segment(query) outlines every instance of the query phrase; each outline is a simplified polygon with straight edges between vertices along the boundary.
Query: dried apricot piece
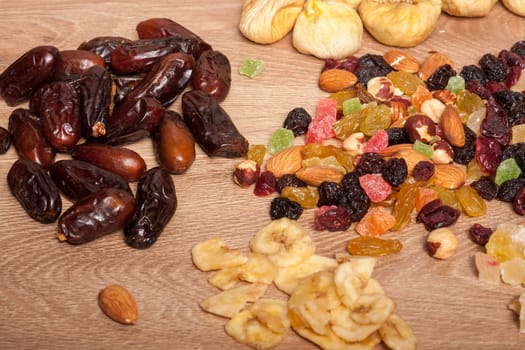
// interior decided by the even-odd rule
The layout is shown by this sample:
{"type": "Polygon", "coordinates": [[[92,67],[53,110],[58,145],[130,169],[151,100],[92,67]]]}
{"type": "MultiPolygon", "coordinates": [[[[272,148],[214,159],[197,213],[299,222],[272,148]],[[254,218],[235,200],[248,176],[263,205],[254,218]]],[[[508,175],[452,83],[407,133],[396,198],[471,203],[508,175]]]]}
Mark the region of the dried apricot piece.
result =
{"type": "Polygon", "coordinates": [[[426,204],[433,200],[438,198],[436,191],[430,188],[424,187],[420,187],[416,189],[415,202],[415,208],[416,212],[419,212],[425,205],[426,204]]]}
{"type": "Polygon", "coordinates": [[[419,111],[424,101],[432,99],[433,97],[430,91],[424,86],[418,85],[415,91],[412,95],[412,105],[419,111]]]}
{"type": "Polygon", "coordinates": [[[384,209],[380,207],[374,207],[369,210],[356,226],[355,229],[361,236],[381,236],[395,225],[396,221],[395,217],[384,209]]]}

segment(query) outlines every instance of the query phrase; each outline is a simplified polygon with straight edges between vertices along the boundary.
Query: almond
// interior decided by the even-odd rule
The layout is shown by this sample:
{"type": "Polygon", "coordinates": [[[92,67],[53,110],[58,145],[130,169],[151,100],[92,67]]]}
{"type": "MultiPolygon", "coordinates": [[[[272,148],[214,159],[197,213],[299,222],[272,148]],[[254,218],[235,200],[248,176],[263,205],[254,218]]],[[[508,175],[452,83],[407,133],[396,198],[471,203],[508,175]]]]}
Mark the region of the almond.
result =
{"type": "Polygon", "coordinates": [[[446,107],[441,117],[441,127],[446,139],[450,145],[458,147],[463,147],[465,144],[465,133],[463,125],[458,112],[453,106],[446,106],[446,107]]]}
{"type": "Polygon", "coordinates": [[[319,85],[321,89],[327,92],[337,92],[348,88],[353,86],[357,83],[357,79],[356,75],[349,71],[342,69],[328,69],[321,73],[319,80],[319,85]]]}
{"type": "Polygon", "coordinates": [[[457,165],[453,164],[436,164],[434,173],[433,177],[435,185],[443,187],[449,189],[456,189],[460,187],[465,183],[467,175],[465,170],[461,167],[457,165]]]}
{"type": "Polygon", "coordinates": [[[342,181],[344,174],[340,171],[332,167],[322,166],[310,166],[299,169],[295,174],[299,179],[312,186],[319,186],[322,182],[326,181],[339,183],[342,181]]]}
{"type": "Polygon", "coordinates": [[[398,50],[390,50],[384,54],[384,58],[387,63],[393,68],[397,70],[402,71],[409,73],[416,73],[420,70],[420,65],[418,61],[411,55],[405,52],[398,50]]]}
{"type": "Polygon", "coordinates": [[[133,324],[137,321],[138,315],[138,310],[137,305],[134,299],[127,289],[119,285],[110,285],[101,290],[98,297],[99,306],[106,315],[115,321],[124,324],[133,324]]]}
{"type": "Polygon", "coordinates": [[[422,80],[427,81],[430,76],[441,66],[445,64],[449,64],[449,65],[453,66],[452,60],[447,56],[437,52],[433,52],[435,53],[430,54],[423,63],[419,72],[419,75],[422,80]]]}
{"type": "Polygon", "coordinates": [[[304,146],[297,145],[299,146],[293,146],[283,150],[275,154],[269,158],[266,164],[266,170],[272,172],[275,177],[280,177],[286,174],[293,174],[302,167],[302,150],[304,146]]]}
{"type": "Polygon", "coordinates": [[[397,144],[390,146],[387,147],[381,151],[381,155],[384,157],[390,157],[401,151],[412,150],[413,148],[413,144],[409,143],[403,143],[401,144],[397,144]]]}

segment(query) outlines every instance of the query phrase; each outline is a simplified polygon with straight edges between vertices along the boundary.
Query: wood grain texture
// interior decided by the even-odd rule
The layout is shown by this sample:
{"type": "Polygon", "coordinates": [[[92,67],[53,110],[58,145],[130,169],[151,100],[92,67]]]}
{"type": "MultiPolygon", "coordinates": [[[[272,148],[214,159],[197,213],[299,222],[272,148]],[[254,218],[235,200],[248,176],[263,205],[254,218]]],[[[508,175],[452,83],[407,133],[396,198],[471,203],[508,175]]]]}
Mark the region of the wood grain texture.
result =
{"type": "MultiPolygon", "coordinates": [[[[223,328],[225,319],[202,312],[198,305],[203,298],[218,292],[206,282],[207,275],[192,266],[190,250],[197,243],[213,236],[224,236],[228,245],[246,250],[249,238],[269,221],[268,210],[271,198],[257,198],[248,190],[242,190],[231,181],[231,172],[237,160],[207,158],[199,148],[196,161],[186,174],[174,177],[179,203],[175,216],[152,249],[141,251],[127,248],[119,232],[82,246],[63,245],[55,239],[56,224],[44,225],[31,221],[10,194],[5,180],[0,180],[0,349],[207,349],[247,349],[226,335],[223,328]],[[97,296],[100,289],[114,283],[122,284],[133,294],[139,307],[139,320],[135,326],[123,326],[110,320],[98,309],[97,296]]],[[[46,44],[69,50],[96,36],[115,35],[136,38],[135,26],[139,21],[152,17],[169,17],[191,29],[229,57],[233,68],[232,89],[222,105],[251,144],[267,143],[273,130],[281,125],[289,110],[301,105],[314,115],[316,102],[327,95],[316,87],[322,61],[296,53],[292,47],[290,35],[274,45],[260,46],[243,39],[237,28],[242,2],[238,0],[117,1],[37,0],[1,1],[2,15],[0,22],[0,72],[30,47],[46,44]],[[240,62],[249,57],[265,60],[266,70],[253,80],[237,75],[240,62]]],[[[523,218],[514,215],[509,205],[491,201],[488,216],[472,219],[463,216],[455,227],[460,241],[458,253],[448,261],[438,261],[428,257],[424,250],[425,231],[421,225],[412,225],[402,232],[388,234],[403,241],[404,249],[401,254],[380,259],[374,274],[397,303],[398,312],[409,322],[419,339],[419,349],[523,349],[525,340],[518,330],[516,317],[507,309],[508,302],[524,290],[503,285],[492,286],[478,283],[472,255],[479,250],[467,237],[467,229],[475,222],[494,227],[501,222],[524,223],[523,218]]],[[[511,14],[498,4],[486,18],[463,19],[442,15],[437,29],[427,41],[407,51],[422,61],[431,50],[447,53],[458,67],[477,62],[485,52],[496,53],[525,38],[525,19],[511,14]]],[[[319,253],[329,256],[343,251],[351,232],[313,232],[313,212],[308,210],[299,221],[314,234],[319,253]]],[[[291,331],[276,349],[316,349],[291,331]]],[[[149,168],[156,165],[151,140],[144,140],[130,146],[144,157],[149,168]]],[[[357,54],[382,53],[389,49],[365,34],[363,47],[357,54]]],[[[4,179],[17,154],[12,150],[0,157],[0,178],[4,179]]],[[[6,127],[11,108],[0,100],[0,126],[6,127]]],[[[284,296],[271,288],[269,295],[284,296]]],[[[172,108],[180,110],[178,101],[172,108]]]]}

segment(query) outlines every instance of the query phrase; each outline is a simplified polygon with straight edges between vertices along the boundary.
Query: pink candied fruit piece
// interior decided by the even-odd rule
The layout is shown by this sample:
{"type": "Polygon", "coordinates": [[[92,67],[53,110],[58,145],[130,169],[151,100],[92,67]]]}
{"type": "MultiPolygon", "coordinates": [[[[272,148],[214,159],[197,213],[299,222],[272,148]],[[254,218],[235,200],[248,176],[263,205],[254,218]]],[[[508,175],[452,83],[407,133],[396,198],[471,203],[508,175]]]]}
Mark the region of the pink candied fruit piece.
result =
{"type": "Polygon", "coordinates": [[[372,152],[373,153],[379,153],[388,147],[388,133],[384,130],[380,130],[370,137],[370,138],[366,143],[364,147],[363,152],[366,153],[372,152]]]}
{"type": "Polygon", "coordinates": [[[392,186],[379,174],[366,174],[359,177],[359,181],[360,185],[370,199],[373,203],[377,203],[381,202],[387,198],[392,192],[392,186]]]}
{"type": "Polygon", "coordinates": [[[309,125],[305,140],[306,144],[313,143],[317,143],[321,144],[324,140],[335,137],[335,132],[332,127],[337,120],[337,100],[330,98],[326,98],[320,100],[317,106],[316,116],[309,125]]]}

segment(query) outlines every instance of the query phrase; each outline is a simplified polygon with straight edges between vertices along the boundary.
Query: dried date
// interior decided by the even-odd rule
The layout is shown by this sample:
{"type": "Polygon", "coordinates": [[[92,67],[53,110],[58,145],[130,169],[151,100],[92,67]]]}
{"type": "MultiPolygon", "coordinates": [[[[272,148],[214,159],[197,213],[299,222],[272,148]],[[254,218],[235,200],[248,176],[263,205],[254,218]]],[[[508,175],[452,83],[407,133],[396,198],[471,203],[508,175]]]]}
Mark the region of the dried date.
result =
{"type": "Polygon", "coordinates": [[[215,98],[218,102],[222,102],[226,97],[230,89],[231,83],[231,66],[227,57],[219,51],[209,50],[202,53],[196,62],[195,69],[192,76],[192,89],[204,91],[208,93],[215,98]]]}
{"type": "Polygon", "coordinates": [[[27,100],[34,91],[44,84],[52,80],[58,58],[59,52],[57,48],[52,46],[38,46],[26,52],[4,70],[0,76],[0,95],[9,106],[15,106],[27,100]]]}
{"type": "Polygon", "coordinates": [[[83,75],[78,88],[80,100],[80,117],[82,129],[82,135],[88,138],[95,137],[104,136],[106,132],[106,123],[109,118],[112,99],[112,79],[110,74],[105,68],[98,66],[93,66],[86,71],[83,75]]]}
{"type": "Polygon", "coordinates": [[[140,74],[116,75],[112,75],[112,85],[114,88],[112,100],[114,105],[118,105],[133,89],[138,86],[147,73],[138,73],[140,74]]]}
{"type": "Polygon", "coordinates": [[[39,118],[28,110],[21,108],[17,108],[10,114],[8,130],[12,138],[12,143],[18,155],[21,159],[25,159],[33,161],[47,168],[51,165],[54,160],[57,152],[44,136],[39,118]]]}
{"type": "Polygon", "coordinates": [[[0,128],[0,154],[3,154],[7,152],[11,144],[11,136],[9,132],[5,128],[1,127],[0,128]]]}
{"type": "Polygon", "coordinates": [[[62,206],[59,190],[51,178],[43,167],[37,163],[29,160],[19,159],[11,167],[7,175],[7,181],[10,191],[31,218],[42,223],[52,223],[59,217],[62,206]]]}
{"type": "Polygon", "coordinates": [[[174,111],[167,110],[157,130],[153,135],[153,142],[158,161],[164,169],[173,174],[181,174],[187,171],[195,159],[195,141],[193,135],[184,121],[181,115],[174,111]]]}
{"type": "Polygon", "coordinates": [[[123,228],[135,213],[136,206],[134,197],[126,191],[113,188],[107,188],[94,193],[80,200],[74,204],[59,217],[58,224],[58,231],[57,236],[60,241],[66,241],[72,244],[81,244],[86,243],[123,228]]]}
{"type": "Polygon", "coordinates": [[[52,164],[49,170],[50,175],[53,180],[62,193],[69,199],[74,202],[103,189],[114,188],[122,190],[131,194],[131,190],[127,181],[120,176],[107,170],[98,167],[90,163],[78,160],[72,160],[67,159],[60,160],[52,164]]]}
{"type": "Polygon", "coordinates": [[[115,49],[117,47],[124,43],[131,42],[131,40],[123,37],[117,36],[100,36],[89,40],[79,45],[78,50],[83,50],[90,51],[98,55],[105,61],[106,65],[109,65],[110,63],[111,54],[115,49]]]}
{"type": "Polygon", "coordinates": [[[207,155],[214,156],[232,158],[241,157],[245,155],[248,149],[248,142],[244,136],[240,134],[229,115],[226,112],[213,97],[202,91],[194,90],[183,93],[182,100],[182,108],[184,119],[192,132],[197,142],[202,148],[207,155]]]}
{"type": "Polygon", "coordinates": [[[84,50],[61,50],[59,53],[54,75],[54,80],[68,80],[77,79],[90,68],[94,66],[105,68],[106,64],[103,58],[93,52],[84,50]]]}
{"type": "Polygon", "coordinates": [[[137,181],[143,175],[146,170],[146,164],[144,159],[136,152],[130,149],[122,147],[96,143],[86,143],[75,146],[70,155],[75,159],[87,162],[121,176],[128,181],[137,181]]]}
{"type": "Polygon", "coordinates": [[[156,242],[159,236],[174,215],[177,207],[177,200],[175,187],[171,176],[163,169],[159,167],[149,169],[140,180],[137,187],[136,198],[136,205],[137,209],[134,215],[127,224],[124,229],[125,240],[128,245],[134,248],[143,249],[150,247],[156,242]]]}

